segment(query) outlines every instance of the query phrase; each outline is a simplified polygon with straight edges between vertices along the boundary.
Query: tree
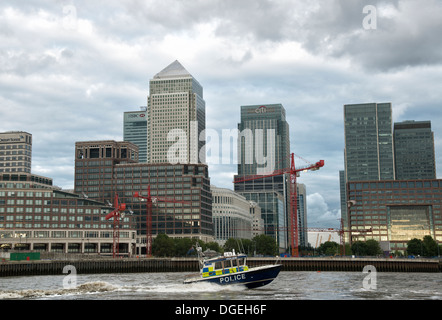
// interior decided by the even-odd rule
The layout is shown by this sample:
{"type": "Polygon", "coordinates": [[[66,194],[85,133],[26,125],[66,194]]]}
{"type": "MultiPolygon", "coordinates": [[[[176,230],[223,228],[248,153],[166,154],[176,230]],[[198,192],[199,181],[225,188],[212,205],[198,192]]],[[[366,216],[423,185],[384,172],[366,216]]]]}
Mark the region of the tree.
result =
{"type": "Polygon", "coordinates": [[[415,238],[413,238],[413,239],[407,242],[407,253],[410,255],[423,255],[423,245],[422,240],[415,238]]]}
{"type": "Polygon", "coordinates": [[[210,242],[206,243],[207,248],[214,251],[221,253],[223,253],[223,250],[217,242],[210,242]]]}
{"type": "Polygon", "coordinates": [[[188,238],[177,238],[173,239],[174,242],[175,256],[184,256],[188,255],[189,252],[195,243],[196,242],[192,239],[188,238]]]}
{"type": "Polygon", "coordinates": [[[351,246],[351,250],[354,256],[355,255],[359,256],[363,256],[367,255],[367,246],[366,242],[358,241],[354,242],[353,242],[351,246]]]}
{"type": "Polygon", "coordinates": [[[275,239],[269,236],[265,235],[257,235],[259,236],[255,236],[252,240],[252,242],[254,242],[256,246],[256,253],[259,254],[264,255],[275,256],[277,253],[277,245],[275,239]]]}
{"type": "Polygon", "coordinates": [[[175,245],[174,240],[165,234],[158,234],[153,241],[152,246],[152,253],[154,256],[163,257],[171,257],[175,256],[175,245]]]}
{"type": "Polygon", "coordinates": [[[366,255],[371,256],[376,256],[382,253],[382,251],[379,242],[373,239],[371,239],[366,241],[366,255]]]}
{"type": "Polygon", "coordinates": [[[427,235],[428,236],[425,236],[422,243],[423,247],[423,255],[427,257],[433,257],[438,255],[438,247],[437,243],[431,236],[427,235]]]}
{"type": "Polygon", "coordinates": [[[334,255],[338,254],[338,252],[339,244],[333,241],[326,241],[319,246],[318,251],[322,254],[330,256],[334,256],[334,255]]]}

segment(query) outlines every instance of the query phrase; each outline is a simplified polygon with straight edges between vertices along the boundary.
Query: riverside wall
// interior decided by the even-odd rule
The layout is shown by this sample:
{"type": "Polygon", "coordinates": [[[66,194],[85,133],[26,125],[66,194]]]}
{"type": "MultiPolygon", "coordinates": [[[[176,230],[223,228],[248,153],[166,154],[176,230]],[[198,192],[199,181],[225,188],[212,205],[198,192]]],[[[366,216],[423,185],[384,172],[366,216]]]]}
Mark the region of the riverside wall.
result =
{"type": "MultiPolygon", "coordinates": [[[[194,258],[176,258],[120,259],[90,259],[79,259],[15,261],[0,261],[0,277],[39,275],[68,275],[68,271],[62,272],[66,266],[74,266],[77,274],[115,273],[162,272],[199,272],[199,261],[194,258]]],[[[374,266],[378,272],[442,272],[442,260],[432,259],[411,259],[355,258],[248,258],[248,266],[252,267],[273,264],[283,264],[283,271],[347,271],[362,272],[365,266],[374,266]]]]}

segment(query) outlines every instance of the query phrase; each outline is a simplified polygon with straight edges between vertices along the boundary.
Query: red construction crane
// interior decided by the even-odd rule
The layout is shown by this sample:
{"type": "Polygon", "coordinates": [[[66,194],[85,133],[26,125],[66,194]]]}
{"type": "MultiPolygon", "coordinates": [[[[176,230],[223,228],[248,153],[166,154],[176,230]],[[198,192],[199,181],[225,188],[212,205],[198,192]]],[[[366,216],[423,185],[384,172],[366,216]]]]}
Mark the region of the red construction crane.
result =
{"type": "Polygon", "coordinates": [[[147,257],[151,256],[152,252],[152,204],[159,201],[162,202],[174,203],[191,204],[191,202],[178,200],[167,198],[152,197],[151,195],[150,186],[148,186],[147,193],[147,197],[142,196],[137,192],[134,193],[134,198],[144,199],[147,201],[146,206],[147,215],[146,216],[146,255],[147,257]]]}
{"type": "Polygon", "coordinates": [[[119,224],[120,220],[124,218],[124,212],[126,209],[126,204],[123,203],[119,204],[118,198],[118,194],[115,194],[114,203],[114,209],[104,218],[107,220],[111,220],[109,219],[113,218],[113,258],[118,257],[119,255],[119,224]]]}
{"type": "Polygon", "coordinates": [[[290,174],[291,187],[290,198],[290,204],[291,208],[290,217],[290,236],[291,240],[292,256],[299,256],[298,245],[298,226],[297,203],[297,196],[296,179],[299,174],[299,172],[304,171],[312,170],[313,171],[318,170],[324,166],[324,160],[320,160],[314,164],[311,164],[305,167],[299,168],[295,168],[294,154],[292,152],[291,157],[291,167],[289,168],[274,171],[272,174],[266,175],[258,175],[248,176],[240,178],[235,179],[233,183],[238,183],[248,181],[260,179],[268,177],[277,176],[286,174],[290,174]]]}

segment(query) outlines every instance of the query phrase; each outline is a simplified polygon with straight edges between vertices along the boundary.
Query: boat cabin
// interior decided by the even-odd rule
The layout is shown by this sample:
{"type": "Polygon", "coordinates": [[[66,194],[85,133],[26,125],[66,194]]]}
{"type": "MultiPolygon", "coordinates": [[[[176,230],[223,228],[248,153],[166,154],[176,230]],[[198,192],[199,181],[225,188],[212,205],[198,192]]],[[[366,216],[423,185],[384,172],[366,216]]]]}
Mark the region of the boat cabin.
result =
{"type": "Polygon", "coordinates": [[[248,267],[246,264],[246,260],[247,256],[244,254],[237,254],[230,252],[226,252],[223,256],[206,260],[203,262],[203,266],[201,270],[201,274],[203,278],[222,275],[238,273],[239,272],[248,271],[248,267]]]}

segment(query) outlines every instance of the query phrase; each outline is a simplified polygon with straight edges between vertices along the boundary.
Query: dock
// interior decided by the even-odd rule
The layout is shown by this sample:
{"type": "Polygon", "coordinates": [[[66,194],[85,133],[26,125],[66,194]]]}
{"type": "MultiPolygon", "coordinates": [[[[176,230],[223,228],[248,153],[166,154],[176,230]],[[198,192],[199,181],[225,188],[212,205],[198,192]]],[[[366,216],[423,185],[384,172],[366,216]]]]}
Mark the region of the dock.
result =
{"type": "MultiPolygon", "coordinates": [[[[81,259],[10,261],[0,261],[0,277],[43,275],[63,275],[63,269],[67,266],[74,266],[77,274],[124,273],[138,273],[145,272],[154,273],[177,272],[199,272],[198,260],[194,258],[103,258],[89,259],[81,259]]],[[[374,266],[377,272],[422,272],[433,273],[442,271],[442,260],[434,259],[399,259],[377,258],[342,258],[248,258],[248,266],[252,267],[271,264],[283,264],[282,271],[319,271],[323,272],[332,271],[362,272],[365,266],[374,266]]]]}

